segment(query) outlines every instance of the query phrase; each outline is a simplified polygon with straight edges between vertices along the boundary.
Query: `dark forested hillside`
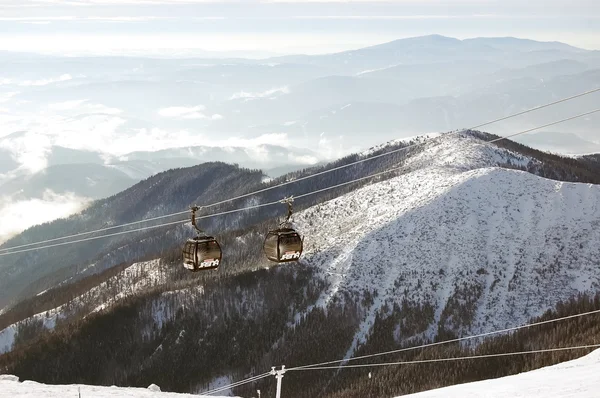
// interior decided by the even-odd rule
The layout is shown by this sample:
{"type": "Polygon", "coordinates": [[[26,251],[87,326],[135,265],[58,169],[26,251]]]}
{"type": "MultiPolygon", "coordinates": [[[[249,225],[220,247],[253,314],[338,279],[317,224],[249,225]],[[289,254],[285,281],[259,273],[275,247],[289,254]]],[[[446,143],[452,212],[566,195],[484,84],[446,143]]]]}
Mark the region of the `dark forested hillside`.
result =
{"type": "Polygon", "coordinates": [[[591,154],[589,155],[585,155],[580,157],[580,159],[584,162],[600,167],[600,154],[591,154]]]}
{"type": "MultiPolygon", "coordinates": [[[[271,366],[283,364],[292,367],[343,358],[361,316],[360,304],[349,295],[329,305],[326,310],[316,309],[305,313],[308,304],[318,296],[323,283],[306,267],[296,267],[242,274],[226,280],[214,281],[180,290],[175,294],[159,291],[128,300],[106,313],[100,313],[51,335],[46,335],[21,346],[9,354],[0,357],[0,370],[27,379],[53,384],[80,383],[101,385],[144,386],[154,383],[169,391],[188,392],[205,392],[210,381],[225,374],[240,379],[268,371],[271,366]],[[172,319],[160,317],[172,312],[172,319]],[[295,322],[295,327],[287,328],[289,322],[295,322]],[[158,320],[158,327],[149,327],[158,320]]],[[[390,397],[454,384],[504,376],[530,370],[575,358],[590,351],[583,350],[523,356],[442,363],[339,370],[318,370],[287,373],[284,382],[285,395],[291,397],[390,397]]],[[[354,363],[375,363],[453,357],[590,344],[597,343],[600,330],[597,314],[522,330],[511,335],[489,338],[475,348],[462,347],[454,343],[426,349],[362,360],[354,363]]],[[[364,355],[428,342],[416,339],[409,345],[398,343],[393,336],[398,320],[405,319],[404,327],[419,329],[419,311],[408,317],[408,307],[394,307],[388,314],[378,313],[369,343],[358,348],[356,355],[364,355]]],[[[600,294],[593,297],[582,295],[559,305],[534,322],[600,309],[600,294]]],[[[237,388],[235,393],[248,397],[258,388],[266,395],[274,393],[275,379],[267,378],[254,384],[237,388]]],[[[456,337],[448,335],[439,341],[456,337]]]]}
{"type": "MultiPolygon", "coordinates": [[[[499,140],[495,145],[536,159],[539,162],[533,162],[524,167],[519,167],[512,165],[504,165],[506,166],[515,167],[546,178],[562,181],[579,182],[600,184],[600,155],[590,155],[577,158],[575,157],[564,157],[556,154],[540,151],[510,140],[499,140]]],[[[470,131],[471,134],[484,140],[488,141],[500,138],[496,135],[474,131],[470,131]]]]}

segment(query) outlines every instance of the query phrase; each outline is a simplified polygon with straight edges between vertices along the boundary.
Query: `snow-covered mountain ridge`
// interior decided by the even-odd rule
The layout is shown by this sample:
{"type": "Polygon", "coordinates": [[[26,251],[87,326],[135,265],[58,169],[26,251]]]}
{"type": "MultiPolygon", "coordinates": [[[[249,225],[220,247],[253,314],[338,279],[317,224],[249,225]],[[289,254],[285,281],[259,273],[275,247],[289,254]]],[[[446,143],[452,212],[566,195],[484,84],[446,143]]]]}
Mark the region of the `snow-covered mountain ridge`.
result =
{"type": "MultiPolygon", "coordinates": [[[[595,243],[600,237],[600,187],[592,184],[568,183],[545,179],[526,172],[497,167],[502,164],[525,165],[533,160],[490,145],[467,135],[460,134],[439,143],[430,140],[424,151],[410,158],[405,166],[412,171],[389,180],[372,184],[296,214],[294,223],[306,238],[305,263],[319,267],[332,288],[323,294],[317,305],[325,306],[340,290],[377,292],[376,298],[355,337],[355,343],[363,342],[368,335],[376,314],[386,304],[408,302],[434,307],[434,315],[420,337],[434,338],[439,325],[459,334],[483,332],[524,323],[577,293],[587,291],[595,292],[600,289],[600,276],[598,272],[600,249],[595,243]]],[[[397,335],[399,341],[414,337],[397,335]]]]}

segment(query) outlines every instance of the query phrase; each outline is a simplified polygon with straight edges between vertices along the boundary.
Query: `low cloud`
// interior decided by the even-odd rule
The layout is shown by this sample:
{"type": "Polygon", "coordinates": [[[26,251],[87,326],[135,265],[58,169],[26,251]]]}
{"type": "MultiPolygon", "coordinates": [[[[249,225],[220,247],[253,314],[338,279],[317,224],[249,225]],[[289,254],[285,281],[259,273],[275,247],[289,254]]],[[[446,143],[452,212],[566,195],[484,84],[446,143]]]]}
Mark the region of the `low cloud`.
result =
{"type": "Polygon", "coordinates": [[[64,74],[60,76],[55,78],[42,79],[38,80],[28,80],[18,83],[18,85],[23,86],[42,86],[54,83],[68,81],[68,80],[72,80],[72,76],[69,74],[64,74]]]}
{"type": "Polygon", "coordinates": [[[289,139],[287,134],[283,133],[273,133],[269,134],[264,134],[260,136],[252,138],[247,138],[231,137],[226,139],[215,141],[213,141],[209,144],[212,146],[222,146],[245,147],[254,147],[265,144],[271,145],[275,145],[285,147],[289,147],[289,139]]]}
{"type": "Polygon", "coordinates": [[[5,93],[0,93],[0,103],[8,102],[10,100],[15,96],[19,94],[19,92],[3,92],[5,93]]]}
{"type": "Polygon", "coordinates": [[[326,159],[336,159],[346,155],[349,153],[356,152],[356,148],[348,148],[347,143],[343,136],[341,135],[333,137],[328,137],[326,133],[321,133],[318,142],[316,151],[326,159]]]}
{"type": "Polygon", "coordinates": [[[76,100],[66,101],[58,103],[54,103],[47,106],[48,109],[56,111],[61,111],[77,109],[78,108],[82,105],[88,101],[84,99],[85,100],[76,100]]]}
{"type": "MultiPolygon", "coordinates": [[[[55,77],[33,80],[17,80],[6,78],[0,79],[0,86],[5,85],[9,85],[25,87],[30,87],[43,86],[55,83],[63,82],[72,80],[75,78],[69,74],[64,74],[55,77]]],[[[76,77],[80,78],[85,76],[81,75],[76,77]]]]}
{"type": "Polygon", "coordinates": [[[262,92],[253,92],[255,93],[242,91],[233,94],[230,98],[230,100],[245,99],[249,100],[251,99],[271,97],[275,95],[281,95],[290,93],[289,87],[285,86],[277,88],[272,89],[262,92]]]}
{"type": "Polygon", "coordinates": [[[303,164],[308,165],[313,165],[319,162],[319,160],[317,157],[309,155],[297,155],[290,153],[289,155],[288,153],[288,158],[291,163],[303,164]]]}
{"type": "Polygon", "coordinates": [[[50,190],[46,190],[41,198],[34,198],[16,201],[9,197],[5,196],[0,198],[0,218],[2,222],[0,225],[0,242],[3,242],[15,235],[32,226],[51,221],[59,218],[66,217],[82,210],[91,203],[91,199],[76,196],[75,194],[69,193],[63,195],[57,194],[50,190]]]}
{"type": "Polygon", "coordinates": [[[125,155],[132,151],[154,151],[167,148],[173,148],[195,146],[219,147],[224,149],[228,147],[235,147],[254,148],[265,144],[285,147],[289,147],[289,139],[287,134],[281,133],[264,134],[257,137],[251,138],[231,137],[220,139],[212,135],[199,134],[185,130],[169,131],[157,128],[147,129],[143,128],[138,130],[135,134],[116,138],[117,147],[128,150],[118,155],[125,155]]]}
{"type": "Polygon", "coordinates": [[[86,99],[82,100],[73,100],[56,103],[49,104],[46,108],[52,111],[75,111],[75,113],[80,114],[98,113],[112,115],[117,115],[123,112],[121,109],[109,107],[102,104],[95,103],[91,103],[86,99]]]}
{"type": "Polygon", "coordinates": [[[190,107],[171,107],[163,108],[158,111],[158,114],[163,117],[169,118],[180,119],[203,119],[218,120],[223,118],[222,115],[216,114],[209,116],[205,114],[206,107],[202,105],[190,107]]]}
{"type": "Polygon", "coordinates": [[[468,19],[491,18],[500,18],[501,16],[490,14],[478,14],[456,15],[448,15],[432,14],[430,15],[317,15],[293,16],[292,19],[323,20],[434,20],[457,19],[468,19]]]}
{"type": "Polygon", "coordinates": [[[32,173],[37,172],[47,167],[47,158],[50,151],[52,140],[48,136],[40,134],[30,134],[26,133],[14,138],[0,141],[0,148],[5,149],[11,153],[14,160],[21,164],[20,170],[32,173]]]}
{"type": "Polygon", "coordinates": [[[203,113],[206,108],[202,105],[191,107],[171,107],[163,108],[158,111],[158,114],[163,117],[182,119],[207,119],[206,115],[203,113]]]}
{"type": "MultiPolygon", "coordinates": [[[[47,167],[47,159],[53,145],[75,149],[108,152],[118,151],[119,139],[122,135],[122,126],[128,121],[120,116],[122,110],[95,103],[82,99],[54,103],[46,105],[38,112],[23,112],[19,106],[10,107],[11,113],[0,113],[0,128],[11,135],[0,140],[0,147],[9,151],[13,157],[20,165],[18,171],[33,173],[37,172],[47,167]],[[17,134],[10,134],[14,132],[21,132],[17,134]]],[[[130,146],[127,150],[135,150],[130,146]]]]}

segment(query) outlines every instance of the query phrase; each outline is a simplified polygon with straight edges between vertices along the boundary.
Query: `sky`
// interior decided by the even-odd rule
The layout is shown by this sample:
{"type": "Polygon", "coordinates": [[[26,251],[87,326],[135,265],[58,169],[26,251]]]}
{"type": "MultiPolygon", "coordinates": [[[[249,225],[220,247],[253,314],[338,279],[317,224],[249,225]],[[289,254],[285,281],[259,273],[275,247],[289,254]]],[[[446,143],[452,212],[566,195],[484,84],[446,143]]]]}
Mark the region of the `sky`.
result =
{"type": "MultiPolygon", "coordinates": [[[[209,129],[220,120],[235,120],[238,104],[289,93],[287,82],[270,87],[253,88],[257,81],[239,83],[239,87],[230,86],[209,74],[226,87],[216,91],[216,96],[227,95],[223,100],[202,99],[202,92],[181,92],[169,68],[149,67],[148,76],[161,76],[162,84],[147,83],[146,91],[133,89],[134,84],[124,84],[120,95],[108,94],[104,84],[113,79],[145,78],[144,63],[133,65],[120,59],[88,63],[47,61],[38,65],[35,59],[7,65],[15,56],[2,51],[32,52],[59,55],[133,55],[163,57],[209,56],[220,57],[235,56],[257,58],[295,53],[316,54],[349,50],[409,37],[436,34],[458,38],[511,36],[546,41],[559,41],[587,49],[600,49],[600,0],[218,0],[0,0],[0,60],[5,62],[0,69],[0,152],[0,157],[10,153],[19,168],[0,175],[0,183],[43,171],[47,166],[52,147],[56,145],[81,150],[95,150],[116,156],[137,150],[153,150],[184,145],[241,146],[248,147],[274,142],[289,147],[296,134],[287,135],[277,126],[254,134],[252,130],[216,135],[209,129]],[[136,108],[138,101],[146,106],[136,108]]],[[[70,214],[86,206],[91,199],[72,194],[60,195],[48,190],[40,197],[0,196],[0,240],[30,225],[70,214]],[[46,219],[30,212],[31,206],[43,209],[46,219]]],[[[335,158],[358,150],[342,136],[321,134],[310,147],[325,158],[335,158]]],[[[564,148],[566,140],[585,148],[600,144],[598,140],[589,141],[558,137],[544,149],[564,148]]],[[[548,136],[532,141],[536,145],[548,143],[548,136]]],[[[192,74],[181,79],[200,79],[201,74],[192,74]]],[[[405,131],[405,135],[417,135],[428,131],[405,131]]],[[[193,80],[193,84],[203,88],[203,82],[193,80]]]]}
{"type": "Polygon", "coordinates": [[[512,36],[548,41],[560,41],[588,49],[600,49],[600,2],[595,0],[372,0],[84,0],[0,0],[0,50],[72,54],[144,54],[179,55],[197,51],[241,52],[243,56],[262,56],[296,53],[314,54],[346,50],[402,38],[436,33],[461,39],[482,36],[512,36]]]}

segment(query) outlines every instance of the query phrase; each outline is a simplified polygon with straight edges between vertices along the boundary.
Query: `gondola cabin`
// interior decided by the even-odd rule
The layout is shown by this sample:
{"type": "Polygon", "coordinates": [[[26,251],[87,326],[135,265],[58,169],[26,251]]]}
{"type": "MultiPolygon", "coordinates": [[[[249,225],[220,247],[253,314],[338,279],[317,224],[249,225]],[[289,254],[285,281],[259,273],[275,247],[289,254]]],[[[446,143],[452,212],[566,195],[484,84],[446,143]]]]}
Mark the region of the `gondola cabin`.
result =
{"type": "Polygon", "coordinates": [[[303,249],[303,242],[299,234],[294,229],[288,228],[282,228],[268,232],[264,242],[264,251],[268,259],[275,262],[280,263],[295,261],[299,260],[303,249]]]}
{"type": "Polygon", "coordinates": [[[206,236],[199,237],[188,239],[185,244],[183,250],[183,264],[185,268],[193,272],[216,269],[219,267],[222,257],[222,253],[219,243],[212,237],[206,236]]]}

